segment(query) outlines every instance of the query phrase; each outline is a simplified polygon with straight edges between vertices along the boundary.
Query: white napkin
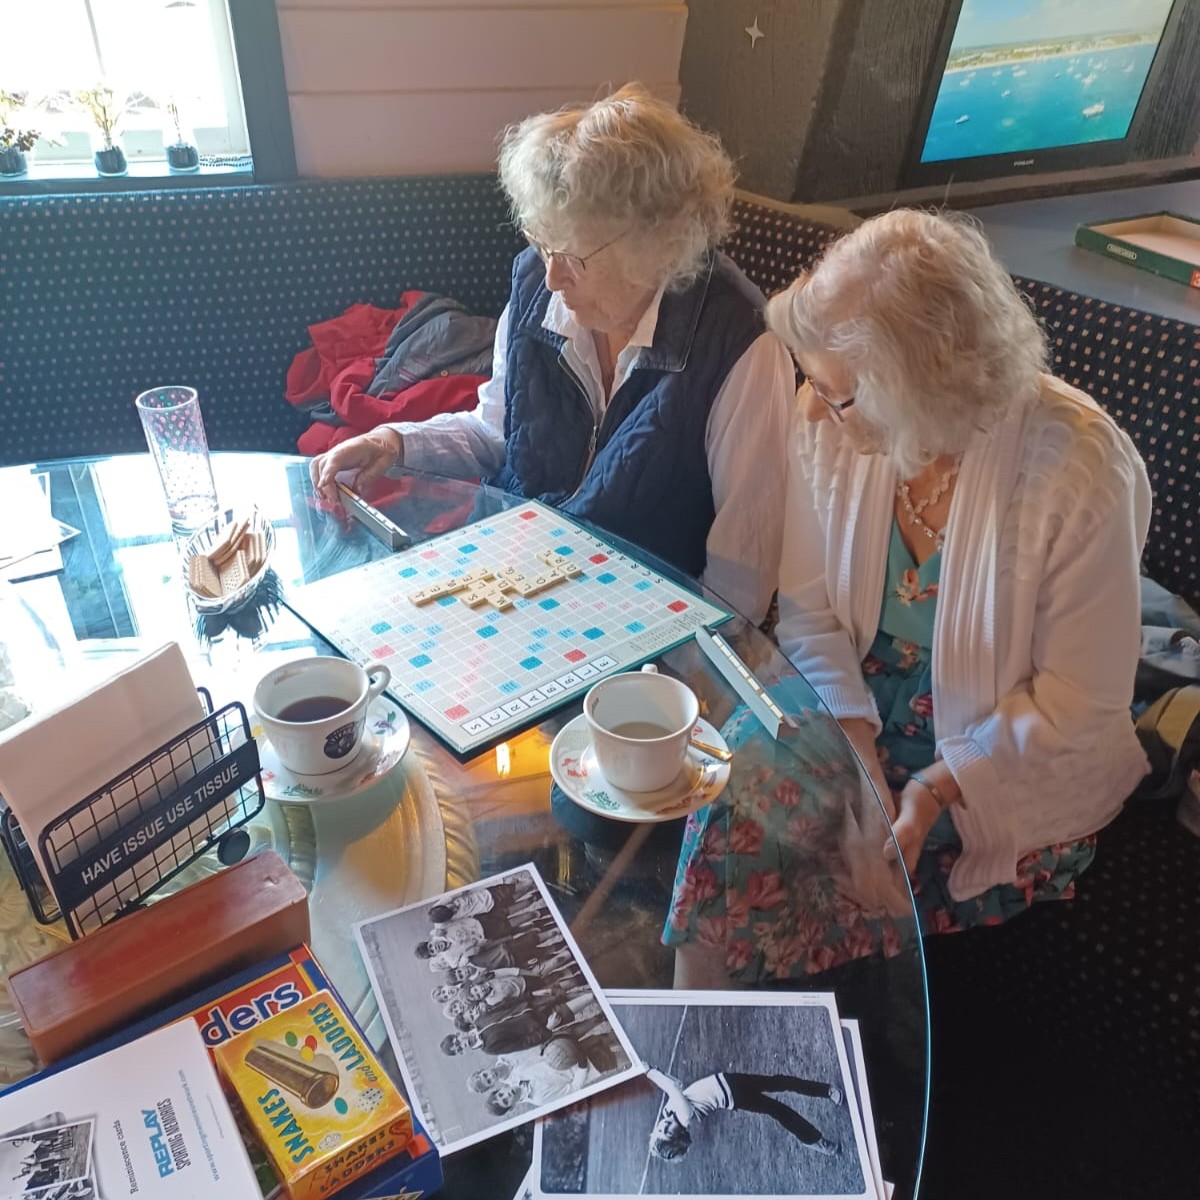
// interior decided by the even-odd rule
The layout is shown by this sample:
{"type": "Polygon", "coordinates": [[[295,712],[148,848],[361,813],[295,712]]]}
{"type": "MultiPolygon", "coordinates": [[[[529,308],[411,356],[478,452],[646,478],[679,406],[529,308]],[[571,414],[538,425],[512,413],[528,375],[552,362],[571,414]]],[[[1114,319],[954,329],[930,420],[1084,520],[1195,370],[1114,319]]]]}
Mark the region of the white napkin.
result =
{"type": "MultiPolygon", "coordinates": [[[[203,708],[179,646],[169,642],[90,691],[51,710],[41,712],[0,735],[0,792],[18,819],[44,876],[48,873],[38,845],[39,835],[54,819],[152,751],[204,717],[203,708]]],[[[93,827],[76,830],[82,844],[94,843],[111,829],[93,827]]]]}
{"type": "Polygon", "coordinates": [[[20,516],[9,518],[0,529],[0,577],[14,581],[62,569],[62,561],[57,549],[60,543],[78,534],[77,530],[55,519],[51,512],[48,474],[31,474],[24,468],[0,469],[0,511],[20,516]]]}

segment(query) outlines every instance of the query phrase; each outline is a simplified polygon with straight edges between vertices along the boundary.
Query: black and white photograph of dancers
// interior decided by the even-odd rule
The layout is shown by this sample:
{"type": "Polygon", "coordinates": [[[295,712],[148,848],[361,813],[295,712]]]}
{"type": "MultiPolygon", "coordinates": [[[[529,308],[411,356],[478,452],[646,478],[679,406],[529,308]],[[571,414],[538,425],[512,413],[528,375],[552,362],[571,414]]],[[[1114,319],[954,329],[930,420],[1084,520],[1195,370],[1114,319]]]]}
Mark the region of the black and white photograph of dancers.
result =
{"type": "Polygon", "coordinates": [[[740,1197],[874,1198],[877,1194],[849,1075],[849,1066],[833,995],[792,993],[620,992],[608,993],[614,1010],[648,1069],[644,1077],[550,1117],[535,1129],[532,1196],[540,1197],[740,1197]]]}
{"type": "Polygon", "coordinates": [[[354,931],[412,1100],[430,1135],[445,1154],[603,1090],[643,1070],[533,867],[525,866],[447,894],[361,923],[354,931]]]}

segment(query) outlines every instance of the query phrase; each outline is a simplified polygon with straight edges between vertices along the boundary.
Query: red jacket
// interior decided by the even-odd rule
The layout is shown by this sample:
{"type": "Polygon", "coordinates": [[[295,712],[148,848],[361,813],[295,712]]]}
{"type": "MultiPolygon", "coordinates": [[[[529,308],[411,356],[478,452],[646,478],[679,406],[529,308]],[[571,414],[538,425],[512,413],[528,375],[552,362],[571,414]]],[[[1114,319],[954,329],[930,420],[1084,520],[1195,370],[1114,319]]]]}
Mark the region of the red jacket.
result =
{"type": "Polygon", "coordinates": [[[372,395],[367,392],[394,327],[424,293],[406,290],[397,309],[387,310],[364,304],[355,304],[339,317],[308,327],[313,346],[297,355],[288,369],[285,394],[289,403],[303,408],[327,401],[345,424],[338,426],[316,420],[298,439],[298,449],[307,456],[322,453],[341,442],[385,423],[423,420],[439,413],[474,409],[477,403],[477,389],[486,377],[475,375],[445,375],[419,382],[398,392],[372,395]]]}

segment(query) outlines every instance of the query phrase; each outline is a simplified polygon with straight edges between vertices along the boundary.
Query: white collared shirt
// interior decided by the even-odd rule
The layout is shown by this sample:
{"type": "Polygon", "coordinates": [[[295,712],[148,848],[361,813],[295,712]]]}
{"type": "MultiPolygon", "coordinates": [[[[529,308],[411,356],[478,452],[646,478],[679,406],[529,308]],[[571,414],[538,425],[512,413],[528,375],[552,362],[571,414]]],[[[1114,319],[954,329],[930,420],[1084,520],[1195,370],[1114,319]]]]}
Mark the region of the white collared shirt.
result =
{"type": "MultiPolygon", "coordinates": [[[[711,408],[706,433],[706,452],[716,514],[707,539],[707,565],[701,581],[744,616],[756,622],[764,618],[776,585],[781,551],[790,409],[795,392],[794,366],[787,351],[773,334],[763,333],[732,367],[711,408]]],[[[479,387],[479,405],[471,412],[439,414],[423,422],[393,424],[404,439],[404,464],[410,468],[463,478],[492,475],[504,464],[505,377],[509,312],[507,306],[498,321],[494,346],[492,378],[479,387]]],[[[653,344],[663,292],[661,288],[648,306],[630,340],[617,358],[611,390],[606,394],[593,334],[577,322],[558,293],[552,296],[542,327],[565,337],[562,358],[583,385],[597,421],[634,366],[641,351],[653,344]]]]}

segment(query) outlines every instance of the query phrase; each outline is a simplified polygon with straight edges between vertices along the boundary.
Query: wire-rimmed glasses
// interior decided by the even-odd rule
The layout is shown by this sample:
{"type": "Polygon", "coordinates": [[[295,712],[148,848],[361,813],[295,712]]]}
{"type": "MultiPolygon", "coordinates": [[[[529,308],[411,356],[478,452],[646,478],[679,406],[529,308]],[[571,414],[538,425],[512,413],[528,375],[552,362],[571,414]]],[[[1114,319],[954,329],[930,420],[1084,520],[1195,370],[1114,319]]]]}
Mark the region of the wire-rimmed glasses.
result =
{"type": "Polygon", "coordinates": [[[560,265],[572,275],[579,276],[585,272],[587,262],[609,247],[625,237],[628,230],[619,234],[587,254],[582,256],[560,250],[554,250],[547,247],[526,230],[521,231],[528,242],[538,253],[548,267],[552,259],[557,259],[560,265]]]}
{"type": "Polygon", "coordinates": [[[844,412],[854,406],[857,397],[854,395],[839,401],[832,400],[826,395],[822,387],[811,379],[806,380],[813,392],[826,406],[839,423],[843,423],[845,419],[844,412]]]}

